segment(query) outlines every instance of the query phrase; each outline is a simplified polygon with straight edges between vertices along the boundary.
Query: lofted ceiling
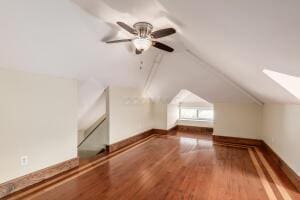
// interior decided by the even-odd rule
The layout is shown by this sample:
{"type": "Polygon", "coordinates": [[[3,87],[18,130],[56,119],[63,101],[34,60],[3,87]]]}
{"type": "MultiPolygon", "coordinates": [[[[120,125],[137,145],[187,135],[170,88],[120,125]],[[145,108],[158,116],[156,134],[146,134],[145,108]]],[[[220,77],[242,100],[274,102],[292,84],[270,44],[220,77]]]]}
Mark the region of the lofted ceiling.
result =
{"type": "Polygon", "coordinates": [[[204,60],[224,73],[231,79],[263,102],[269,102],[300,103],[297,99],[282,88],[262,73],[263,68],[270,69],[279,72],[296,76],[300,76],[300,61],[299,57],[300,43],[300,27],[298,23],[300,19],[300,2],[293,0],[282,1],[280,0],[250,0],[246,1],[234,0],[230,1],[222,0],[203,0],[199,1],[195,0],[182,1],[178,0],[166,0],[160,1],[170,15],[174,15],[183,24],[182,33],[189,42],[192,43],[196,54],[204,60]]]}
{"type": "Polygon", "coordinates": [[[162,59],[159,66],[156,70],[150,85],[147,89],[146,94],[152,98],[162,100],[169,103],[180,91],[182,89],[186,89],[199,96],[209,102],[215,103],[217,102],[250,103],[255,100],[249,96],[239,88],[226,79],[225,79],[217,73],[206,63],[196,58],[187,52],[176,52],[173,54],[165,55],[162,59]]]}
{"type": "Polygon", "coordinates": [[[180,105],[191,107],[209,107],[213,107],[213,104],[210,103],[203,99],[191,92],[185,89],[181,89],[178,94],[172,99],[171,104],[176,105],[180,105]]]}
{"type": "Polygon", "coordinates": [[[211,104],[203,99],[192,93],[191,93],[185,97],[182,101],[181,103],[192,103],[190,104],[195,103],[202,103],[206,105],[211,105],[211,104]]]}
{"type": "Polygon", "coordinates": [[[30,0],[26,1],[14,0],[5,0],[0,2],[0,22],[1,26],[0,37],[0,67],[44,74],[48,74],[60,77],[77,79],[83,81],[93,79],[105,86],[113,84],[128,86],[138,86],[144,84],[153,59],[157,52],[153,51],[149,51],[146,56],[138,56],[132,53],[131,46],[122,44],[117,46],[104,44],[101,40],[111,34],[112,28],[106,23],[86,12],[71,1],[65,0],[30,0]],[[140,70],[140,61],[143,60],[143,70],[140,70]]]}
{"type": "MultiPolygon", "coordinates": [[[[167,99],[171,99],[182,89],[187,89],[206,100],[210,102],[266,102],[299,103],[299,100],[273,81],[262,72],[263,68],[295,76],[300,76],[300,61],[299,57],[300,37],[300,28],[298,24],[300,20],[300,2],[295,0],[251,0],[246,1],[234,0],[230,1],[222,0],[62,0],[1,0],[0,5],[0,67],[68,78],[73,78],[79,80],[80,85],[88,91],[98,94],[94,95],[79,92],[96,100],[106,86],[115,85],[144,88],[149,96],[167,99]],[[115,21],[122,21],[131,25],[138,21],[149,21],[154,25],[154,29],[173,27],[177,30],[177,34],[170,37],[162,38],[163,42],[175,48],[175,53],[168,54],[156,49],[152,49],[139,56],[134,54],[132,44],[104,44],[104,40],[130,37],[130,35],[115,25],[115,21]],[[158,56],[162,57],[158,64],[156,60],[158,56]]],[[[82,98],[82,102],[88,102],[92,105],[92,101],[82,98]]],[[[90,108],[84,108],[81,115],[90,108]]]]}

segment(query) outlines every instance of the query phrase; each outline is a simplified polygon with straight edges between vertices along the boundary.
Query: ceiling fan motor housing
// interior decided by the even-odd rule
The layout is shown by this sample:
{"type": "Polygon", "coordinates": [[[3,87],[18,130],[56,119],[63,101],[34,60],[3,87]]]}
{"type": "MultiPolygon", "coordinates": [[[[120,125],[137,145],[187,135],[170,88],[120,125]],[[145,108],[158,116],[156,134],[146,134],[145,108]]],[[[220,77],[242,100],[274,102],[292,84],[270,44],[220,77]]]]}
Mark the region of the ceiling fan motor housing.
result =
{"type": "Polygon", "coordinates": [[[152,31],[153,27],[150,23],[144,22],[138,22],[133,25],[134,28],[137,32],[137,36],[141,38],[149,38],[152,31]]]}
{"type": "Polygon", "coordinates": [[[118,40],[108,41],[105,43],[113,43],[128,42],[132,42],[134,45],[136,50],[136,54],[140,54],[148,49],[152,46],[159,49],[169,52],[173,52],[175,50],[174,49],[158,41],[153,41],[153,39],[156,39],[168,36],[173,34],[177,31],[173,28],[168,28],[157,30],[153,32],[152,33],[153,27],[150,23],[146,22],[139,22],[135,23],[132,27],[123,22],[118,21],[117,24],[128,32],[134,35],[134,38],[128,39],[122,39],[118,40]]]}

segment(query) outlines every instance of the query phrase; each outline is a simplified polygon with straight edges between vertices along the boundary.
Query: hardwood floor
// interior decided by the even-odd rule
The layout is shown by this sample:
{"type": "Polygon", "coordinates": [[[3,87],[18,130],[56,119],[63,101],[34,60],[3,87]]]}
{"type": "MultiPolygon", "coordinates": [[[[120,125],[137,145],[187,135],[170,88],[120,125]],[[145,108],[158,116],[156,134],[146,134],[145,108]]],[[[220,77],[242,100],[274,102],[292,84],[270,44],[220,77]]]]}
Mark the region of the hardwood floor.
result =
{"type": "Polygon", "coordinates": [[[212,199],[221,200],[233,199],[234,200],[243,200],[292,199],[300,199],[300,196],[289,182],[282,175],[276,176],[280,172],[270,173],[271,168],[265,165],[265,161],[261,159],[261,155],[259,149],[240,145],[233,145],[218,143],[213,143],[209,134],[197,134],[178,132],[174,135],[169,135],[151,136],[145,139],[135,146],[131,146],[126,149],[116,152],[107,158],[102,157],[92,163],[89,167],[78,169],[78,173],[69,176],[61,181],[53,181],[52,184],[41,187],[37,190],[27,191],[22,192],[10,197],[12,199],[23,198],[34,199],[48,200],[61,199],[65,200],[72,199],[135,199],[133,200],[146,199],[156,200],[163,199],[201,199],[208,200],[212,199]]]}

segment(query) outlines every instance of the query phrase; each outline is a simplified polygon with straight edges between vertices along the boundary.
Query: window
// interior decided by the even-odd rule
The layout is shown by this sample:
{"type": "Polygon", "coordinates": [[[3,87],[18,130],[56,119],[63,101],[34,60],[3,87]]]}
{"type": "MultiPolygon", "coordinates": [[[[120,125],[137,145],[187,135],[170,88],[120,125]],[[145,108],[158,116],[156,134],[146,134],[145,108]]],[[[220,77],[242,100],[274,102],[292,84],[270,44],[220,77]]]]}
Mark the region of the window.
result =
{"type": "Polygon", "coordinates": [[[293,95],[299,99],[300,99],[300,77],[293,76],[266,69],[264,69],[263,72],[272,79],[284,88],[293,95]]]}
{"type": "Polygon", "coordinates": [[[181,114],[180,118],[185,119],[197,119],[197,109],[191,108],[181,108],[181,110],[180,114],[181,114]]]}
{"type": "Polygon", "coordinates": [[[214,115],[213,110],[202,110],[198,109],[198,119],[207,120],[213,120],[214,115]]]}
{"type": "Polygon", "coordinates": [[[180,110],[180,119],[189,120],[211,120],[209,121],[213,120],[214,116],[214,114],[213,109],[209,107],[208,109],[207,107],[191,108],[181,107],[180,110]]]}

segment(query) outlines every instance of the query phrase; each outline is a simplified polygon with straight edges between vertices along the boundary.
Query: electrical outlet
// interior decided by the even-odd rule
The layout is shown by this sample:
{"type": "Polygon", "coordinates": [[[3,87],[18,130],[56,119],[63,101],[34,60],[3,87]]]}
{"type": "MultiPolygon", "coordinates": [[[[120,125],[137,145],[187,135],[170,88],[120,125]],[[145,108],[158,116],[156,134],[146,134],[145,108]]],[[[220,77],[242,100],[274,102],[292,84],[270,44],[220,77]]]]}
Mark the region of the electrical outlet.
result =
{"type": "Polygon", "coordinates": [[[28,164],[28,156],[23,156],[20,158],[21,166],[27,166],[28,164]]]}

